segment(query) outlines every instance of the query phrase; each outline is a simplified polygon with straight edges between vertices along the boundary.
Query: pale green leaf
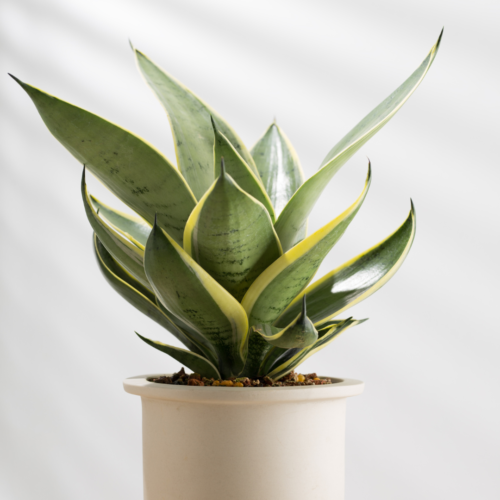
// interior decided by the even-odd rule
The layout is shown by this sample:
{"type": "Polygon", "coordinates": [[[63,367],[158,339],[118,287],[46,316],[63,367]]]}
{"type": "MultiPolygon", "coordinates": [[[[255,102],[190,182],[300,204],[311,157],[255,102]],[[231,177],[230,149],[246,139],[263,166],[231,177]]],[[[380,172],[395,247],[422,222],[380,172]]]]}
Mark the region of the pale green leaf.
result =
{"type": "Polygon", "coordinates": [[[103,203],[92,195],[90,195],[91,202],[99,217],[104,218],[107,222],[113,226],[124,235],[137,241],[143,246],[145,246],[151,230],[151,225],[138,216],[134,216],[115,209],[103,203]]]}
{"type": "MultiPolygon", "coordinates": [[[[280,127],[273,123],[269,127],[264,134],[257,142],[251,150],[251,153],[256,165],[265,188],[273,204],[276,215],[279,215],[297,189],[301,186],[304,181],[304,177],[298,156],[290,142],[280,127]]],[[[301,239],[305,237],[305,230],[301,239]]]]}
{"type": "Polygon", "coordinates": [[[174,138],[174,144],[176,151],[178,166],[184,177],[193,191],[197,199],[201,198],[205,192],[211,185],[214,179],[213,156],[213,132],[210,117],[213,117],[219,128],[250,167],[257,173],[253,160],[242,141],[224,119],[181,83],[162,70],[141,52],[134,49],[138,66],[148,84],[152,89],[164,107],[168,115],[174,138]]]}
{"type": "Polygon", "coordinates": [[[48,129],[71,154],[83,164],[126,204],[151,224],[156,214],[159,225],[164,229],[178,242],[182,242],[184,226],[195,204],[194,196],[179,172],[160,152],[140,138],[128,131],[91,113],[59,99],[16,79],[32,99],[48,129]]]}
{"type": "Polygon", "coordinates": [[[268,212],[263,205],[240,189],[228,173],[222,172],[218,179],[199,202],[187,222],[184,238],[184,248],[188,254],[224,288],[240,301],[250,286],[260,274],[282,254],[280,244],[274,229],[268,212]]]}
{"type": "Polygon", "coordinates": [[[260,179],[249,167],[225,136],[217,129],[216,124],[212,121],[215,136],[214,149],[214,157],[215,179],[219,176],[221,171],[220,164],[224,161],[226,172],[231,176],[241,189],[256,199],[265,206],[269,213],[274,224],[275,218],[274,209],[271,201],[264,188],[260,179]]]}
{"type": "Polygon", "coordinates": [[[406,81],[370,113],[357,125],[331,150],[322,163],[320,170],[303,184],[292,197],[280,215],[275,225],[276,230],[285,252],[301,240],[308,217],[317,200],[333,176],[350,157],[393,117],[419,85],[426,74],[435,58],[441,39],[441,34],[438,40],[422,63],[406,81]]]}

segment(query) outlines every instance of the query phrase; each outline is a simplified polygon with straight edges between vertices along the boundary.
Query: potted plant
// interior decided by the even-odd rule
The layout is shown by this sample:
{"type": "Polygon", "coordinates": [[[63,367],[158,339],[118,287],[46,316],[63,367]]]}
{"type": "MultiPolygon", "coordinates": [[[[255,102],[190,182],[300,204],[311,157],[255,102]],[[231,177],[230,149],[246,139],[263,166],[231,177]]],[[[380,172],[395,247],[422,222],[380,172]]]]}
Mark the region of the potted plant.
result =
{"type": "Polygon", "coordinates": [[[283,499],[342,499],[344,495],[344,431],[346,398],[363,392],[363,382],[294,373],[304,360],[336,339],[341,333],[365,320],[338,319],[339,315],[380,288],[393,276],[409,253],[415,234],[416,220],[413,205],[404,223],[383,241],[312,283],[321,262],[346,230],[363,203],[370,185],[371,167],[360,195],[351,206],[317,232],[307,236],[307,219],[318,197],[341,166],[400,109],[427,73],[437,53],[441,37],[411,76],[332,148],[314,175],[304,182],[299,159],[283,131],[273,122],[250,152],[222,116],[133,47],[139,69],[167,111],[176,146],[177,168],[162,154],[135,134],[14,78],[31,97],[48,129],[84,166],[81,189],[86,214],[94,232],[94,248],[99,267],[110,285],[127,301],[171,332],[186,347],[181,349],[138,335],[144,342],[171,356],[195,373],[138,375],[124,381],[125,391],[142,396],[143,414],[144,488],[146,499],[224,500],[283,499]],[[88,169],[138,215],[132,216],[112,208],[88,193],[85,178],[88,169]]]}

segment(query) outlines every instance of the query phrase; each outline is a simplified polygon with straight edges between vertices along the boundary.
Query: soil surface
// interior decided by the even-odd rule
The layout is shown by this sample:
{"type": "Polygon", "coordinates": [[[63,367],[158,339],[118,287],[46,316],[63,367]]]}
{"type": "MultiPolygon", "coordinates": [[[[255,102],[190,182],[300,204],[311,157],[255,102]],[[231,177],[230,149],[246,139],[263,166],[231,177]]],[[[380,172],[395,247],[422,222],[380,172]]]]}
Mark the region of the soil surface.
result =
{"type": "Polygon", "coordinates": [[[277,380],[273,380],[267,376],[254,378],[242,377],[235,377],[225,380],[219,380],[203,377],[196,373],[186,374],[183,367],[180,371],[170,376],[161,376],[148,378],[148,381],[165,384],[200,386],[241,387],[272,387],[295,386],[321,385],[332,384],[332,380],[328,378],[319,378],[316,373],[306,374],[298,374],[293,371],[285,376],[277,380]]]}

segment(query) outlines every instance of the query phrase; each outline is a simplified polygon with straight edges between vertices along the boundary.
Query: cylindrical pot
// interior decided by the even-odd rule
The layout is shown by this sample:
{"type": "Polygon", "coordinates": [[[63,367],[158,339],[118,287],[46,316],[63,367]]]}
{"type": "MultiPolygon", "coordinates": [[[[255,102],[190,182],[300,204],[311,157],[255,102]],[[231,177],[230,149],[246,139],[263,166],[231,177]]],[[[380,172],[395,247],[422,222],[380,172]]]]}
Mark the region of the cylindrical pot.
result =
{"type": "Polygon", "coordinates": [[[360,394],[365,386],[361,381],[346,379],[333,379],[335,383],[329,385],[252,388],[180,386],[154,383],[146,380],[157,375],[145,375],[124,380],[125,391],[142,397],[144,500],[344,500],[344,463],[346,398],[360,394]]]}

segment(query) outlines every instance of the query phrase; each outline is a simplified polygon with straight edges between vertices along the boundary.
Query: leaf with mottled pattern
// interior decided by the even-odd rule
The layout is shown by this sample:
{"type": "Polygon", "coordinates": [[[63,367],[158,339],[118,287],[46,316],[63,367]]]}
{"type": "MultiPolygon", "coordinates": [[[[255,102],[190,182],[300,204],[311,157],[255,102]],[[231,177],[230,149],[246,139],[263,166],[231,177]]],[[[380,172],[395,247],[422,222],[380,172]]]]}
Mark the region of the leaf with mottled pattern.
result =
{"type": "Polygon", "coordinates": [[[148,84],[155,93],[167,112],[174,138],[174,143],[179,168],[198,200],[202,197],[205,192],[211,185],[214,179],[213,158],[213,132],[210,117],[214,118],[218,127],[227,138],[249,166],[257,173],[256,167],[250,154],[239,137],[223,118],[186,87],[161,69],[141,52],[134,49],[138,66],[148,84]]]}
{"type": "Polygon", "coordinates": [[[145,268],[146,274],[158,298],[169,312],[200,332],[214,347],[219,359],[219,369],[224,377],[238,375],[243,368],[248,328],[248,319],[240,303],[221,286],[174,241],[155,224],[147,243],[145,254],[145,268]]]}
{"type": "MultiPolygon", "coordinates": [[[[280,127],[276,123],[272,123],[268,128],[264,134],[257,142],[251,150],[252,157],[253,157],[264,186],[270,198],[277,216],[279,215],[297,189],[304,183],[304,177],[299,159],[294,149],[289,140],[280,127]]],[[[306,236],[305,227],[301,239],[306,236]]]]}
{"type": "Polygon", "coordinates": [[[195,204],[195,199],[190,189],[178,171],[159,151],[134,134],[100,117],[48,94],[13,77],[30,96],[49,130],[68,151],[83,164],[119,198],[148,222],[152,223],[156,214],[159,225],[169,233],[176,241],[181,242],[185,224],[195,204]]]}

